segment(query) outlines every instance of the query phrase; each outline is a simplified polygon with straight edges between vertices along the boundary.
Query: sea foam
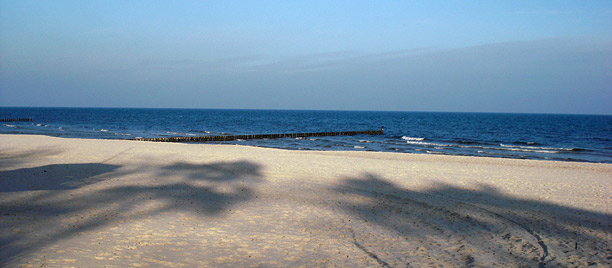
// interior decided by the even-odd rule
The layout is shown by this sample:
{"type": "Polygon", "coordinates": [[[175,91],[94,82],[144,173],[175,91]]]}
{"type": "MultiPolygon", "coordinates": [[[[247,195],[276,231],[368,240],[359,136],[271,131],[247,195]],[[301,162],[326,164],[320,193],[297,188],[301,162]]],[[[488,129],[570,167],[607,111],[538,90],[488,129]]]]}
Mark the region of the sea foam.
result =
{"type": "Polygon", "coordinates": [[[403,136],[402,139],[409,141],[421,141],[425,140],[425,138],[417,137],[413,137],[403,136]]]}

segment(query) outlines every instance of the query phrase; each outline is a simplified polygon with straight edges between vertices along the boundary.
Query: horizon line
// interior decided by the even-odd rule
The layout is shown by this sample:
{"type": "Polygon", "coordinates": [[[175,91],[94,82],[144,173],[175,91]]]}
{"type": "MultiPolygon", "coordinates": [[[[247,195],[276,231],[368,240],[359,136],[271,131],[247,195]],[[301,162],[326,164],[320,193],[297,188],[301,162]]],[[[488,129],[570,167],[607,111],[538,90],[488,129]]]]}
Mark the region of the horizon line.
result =
{"type": "Polygon", "coordinates": [[[417,113],[453,113],[476,114],[512,114],[535,115],[582,115],[605,116],[612,116],[612,113],[608,114],[581,113],[543,112],[508,112],[474,111],[459,111],[413,110],[384,110],[352,109],[296,109],[274,108],[210,108],[178,107],[113,107],[93,106],[89,107],[83,106],[0,106],[0,108],[39,108],[62,109],[157,109],[164,110],[162,109],[173,110],[232,110],[255,111],[308,111],[315,112],[319,111],[338,112],[394,112],[417,113]]]}

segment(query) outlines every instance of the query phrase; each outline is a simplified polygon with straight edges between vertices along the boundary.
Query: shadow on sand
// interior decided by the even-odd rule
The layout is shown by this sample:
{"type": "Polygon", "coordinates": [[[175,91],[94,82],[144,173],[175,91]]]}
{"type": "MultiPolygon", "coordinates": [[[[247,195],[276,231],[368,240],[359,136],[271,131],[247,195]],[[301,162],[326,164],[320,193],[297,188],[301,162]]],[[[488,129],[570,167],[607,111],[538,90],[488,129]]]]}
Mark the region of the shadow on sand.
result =
{"type": "MultiPolygon", "coordinates": [[[[563,206],[543,201],[521,199],[504,194],[485,184],[476,190],[469,190],[441,184],[428,190],[416,191],[401,187],[375,174],[366,173],[361,176],[342,178],[339,184],[330,189],[327,184],[320,191],[329,191],[326,195],[290,194],[286,196],[296,203],[312,198],[325,199],[312,201],[338,213],[319,214],[323,217],[335,217],[338,221],[319,220],[332,229],[329,235],[351,230],[341,238],[356,250],[360,250],[383,267],[428,267],[432,266],[459,267],[579,267],[595,265],[612,267],[612,215],[563,206]],[[340,222],[346,226],[335,225],[328,222],[340,222]]],[[[172,217],[184,212],[212,218],[222,217],[228,211],[253,200],[259,183],[263,181],[262,166],[249,161],[202,163],[176,162],[158,166],[153,164],[122,166],[98,163],[48,165],[0,172],[0,221],[0,267],[15,266],[36,253],[44,252],[64,240],[103,227],[116,227],[119,231],[127,224],[141,220],[169,220],[164,217],[156,217],[167,213],[172,217]]],[[[310,257],[326,255],[315,251],[310,257]]]]}
{"type": "Polygon", "coordinates": [[[398,250],[399,244],[385,245],[375,240],[361,240],[360,235],[353,235],[355,245],[377,260],[381,266],[411,266],[416,267],[442,263],[451,266],[463,266],[494,267],[506,265],[510,267],[580,267],[594,265],[612,266],[612,215],[566,207],[546,202],[519,199],[501,193],[493,188],[484,185],[478,190],[468,190],[442,184],[430,190],[417,192],[402,188],[372,174],[367,173],[360,177],[344,178],[343,183],[332,189],[346,198],[343,203],[335,202],[340,209],[365,222],[376,225],[390,231],[407,242],[407,246],[398,250]],[[369,251],[368,248],[377,248],[380,252],[369,251]]]}
{"type": "Polygon", "coordinates": [[[0,266],[10,265],[14,260],[31,252],[42,249],[59,241],[92,229],[153,216],[172,211],[190,211],[206,216],[216,216],[241,203],[247,202],[253,197],[254,187],[261,180],[260,165],[247,161],[198,164],[178,162],[162,166],[120,166],[96,163],[78,164],[59,164],[5,171],[0,172],[2,201],[0,207],[3,231],[0,235],[0,266]]]}
{"type": "Polygon", "coordinates": [[[36,191],[39,190],[65,190],[76,189],[91,184],[95,183],[102,179],[99,175],[112,172],[121,166],[115,165],[92,163],[80,163],[78,164],[55,164],[32,168],[25,168],[8,171],[0,171],[0,192],[36,191]]]}
{"type": "Polygon", "coordinates": [[[34,159],[39,158],[43,158],[53,156],[61,153],[63,150],[57,148],[47,147],[42,147],[35,150],[21,151],[12,153],[8,152],[0,152],[0,169],[9,169],[15,167],[20,166],[34,159]]]}

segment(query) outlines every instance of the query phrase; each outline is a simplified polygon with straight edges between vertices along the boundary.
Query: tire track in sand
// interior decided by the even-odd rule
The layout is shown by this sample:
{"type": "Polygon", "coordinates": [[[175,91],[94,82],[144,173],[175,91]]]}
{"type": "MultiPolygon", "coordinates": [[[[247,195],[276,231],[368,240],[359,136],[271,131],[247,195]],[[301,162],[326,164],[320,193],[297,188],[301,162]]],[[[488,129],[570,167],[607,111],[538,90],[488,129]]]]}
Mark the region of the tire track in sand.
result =
{"type": "MultiPolygon", "coordinates": [[[[467,202],[439,194],[434,194],[393,189],[393,191],[382,191],[371,188],[352,187],[343,189],[359,198],[365,197],[371,200],[367,209],[361,206],[360,210],[372,213],[366,217],[377,219],[366,224],[375,224],[401,233],[414,244],[429,247],[430,253],[446,255],[438,240],[444,241],[448,239],[454,240],[457,245],[457,252],[460,256],[451,257],[445,256],[456,265],[461,261],[465,265],[479,265],[478,261],[485,262],[492,260],[474,258],[474,252],[495,246],[499,250],[488,250],[492,252],[493,264],[500,263],[504,260],[512,260],[525,263],[538,263],[538,267],[546,267],[546,261],[549,256],[549,248],[540,235],[526,225],[500,214],[467,202]],[[440,247],[438,251],[431,251],[432,247],[440,247]],[[422,242],[423,236],[430,241],[422,242]],[[529,255],[534,256],[529,260],[529,255]]],[[[383,260],[377,255],[357,241],[358,234],[351,225],[357,224],[354,220],[349,224],[343,220],[344,227],[352,233],[353,244],[384,267],[391,267],[390,263],[383,260]]],[[[336,207],[355,213],[355,204],[351,205],[351,201],[344,199],[344,206],[331,205],[326,201],[322,201],[336,213],[336,207]]]]}
{"type": "Polygon", "coordinates": [[[542,239],[541,236],[531,229],[523,224],[519,223],[500,214],[486,209],[479,206],[462,201],[446,196],[438,195],[438,197],[446,200],[458,203],[464,206],[470,207],[472,208],[493,216],[510,223],[522,229],[532,236],[537,242],[540,247],[542,254],[539,260],[539,267],[542,268],[546,267],[546,259],[549,255],[548,247],[542,239]]]}

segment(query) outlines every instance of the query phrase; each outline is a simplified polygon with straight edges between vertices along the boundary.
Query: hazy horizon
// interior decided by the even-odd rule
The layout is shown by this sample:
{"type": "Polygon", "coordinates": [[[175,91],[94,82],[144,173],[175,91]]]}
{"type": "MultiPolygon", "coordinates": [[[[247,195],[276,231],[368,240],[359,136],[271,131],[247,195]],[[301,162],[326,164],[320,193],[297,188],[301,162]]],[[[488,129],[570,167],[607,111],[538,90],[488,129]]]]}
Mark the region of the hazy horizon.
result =
{"type": "Polygon", "coordinates": [[[371,3],[362,1],[315,2],[229,2],[221,4],[187,1],[176,4],[164,1],[98,2],[65,1],[41,2],[1,1],[0,6],[0,107],[59,107],[318,110],[580,114],[612,114],[612,1],[572,2],[545,1],[485,2],[452,2],[440,1],[371,3]]]}
{"type": "Polygon", "coordinates": [[[126,109],[159,110],[206,110],[249,111],[282,111],[329,112],[379,112],[402,113],[448,113],[450,114],[455,113],[462,114],[460,113],[471,114],[514,114],[521,115],[519,114],[530,115],[530,114],[537,115],[563,115],[608,116],[612,116],[612,114],[575,113],[541,113],[511,112],[479,112],[477,111],[473,112],[469,111],[459,112],[455,111],[417,110],[364,110],[350,109],[344,110],[322,109],[284,109],[262,108],[217,108],[195,107],[131,107],[97,106],[99,107],[92,106],[88,107],[76,106],[0,106],[0,108],[17,109],[21,108],[26,109],[39,109],[37,108],[46,109],[126,109]]]}

